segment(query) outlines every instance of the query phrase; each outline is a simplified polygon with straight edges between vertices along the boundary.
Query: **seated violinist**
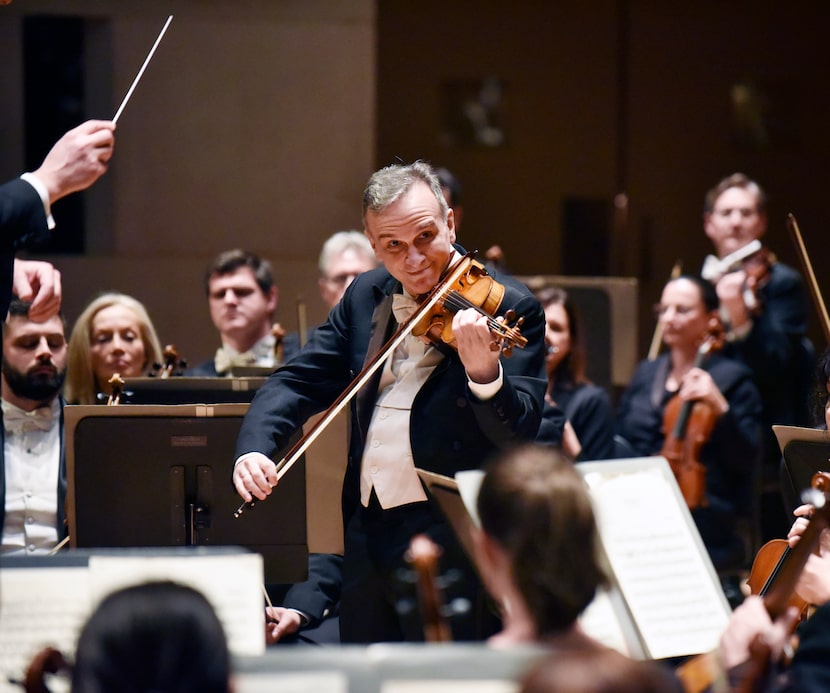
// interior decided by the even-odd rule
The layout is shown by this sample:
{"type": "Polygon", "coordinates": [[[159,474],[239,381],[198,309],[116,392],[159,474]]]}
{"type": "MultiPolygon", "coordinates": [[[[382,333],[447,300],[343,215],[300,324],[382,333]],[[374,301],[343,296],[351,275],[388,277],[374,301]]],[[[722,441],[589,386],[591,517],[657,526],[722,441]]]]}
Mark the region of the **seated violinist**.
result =
{"type": "MultiPolygon", "coordinates": [[[[749,557],[738,532],[739,516],[749,514],[753,480],[759,461],[761,400],[748,368],[714,350],[704,357],[702,345],[710,345],[720,326],[717,295],[712,285],[698,277],[683,275],[666,283],[656,310],[662,329],[662,340],[667,350],[655,360],[640,362],[620,402],[616,422],[616,433],[625,438],[638,456],[659,455],[666,449],[667,436],[671,444],[684,440],[676,472],[691,468],[695,472],[689,480],[702,490],[702,496],[689,503],[695,522],[716,568],[722,570],[740,568],[749,557]],[[683,436],[672,431],[680,413],[671,402],[675,397],[693,409],[683,436]]],[[[678,481],[685,494],[684,477],[678,481]]]]}
{"type": "Polygon", "coordinates": [[[237,368],[259,367],[273,369],[292,356],[300,347],[297,333],[286,335],[279,325],[273,322],[278,303],[278,291],[270,262],[253,253],[239,249],[233,249],[221,253],[215,257],[205,273],[204,283],[212,321],[219,333],[221,344],[213,358],[186,371],[185,376],[207,377],[228,376],[237,368]]]}

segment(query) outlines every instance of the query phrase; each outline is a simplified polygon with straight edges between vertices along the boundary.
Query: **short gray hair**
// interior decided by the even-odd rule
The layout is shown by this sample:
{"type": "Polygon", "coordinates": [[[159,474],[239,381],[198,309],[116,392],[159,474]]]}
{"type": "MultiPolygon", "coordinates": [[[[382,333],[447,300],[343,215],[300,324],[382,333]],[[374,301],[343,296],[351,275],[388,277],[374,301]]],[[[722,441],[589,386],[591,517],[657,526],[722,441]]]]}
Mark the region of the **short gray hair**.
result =
{"type": "Polygon", "coordinates": [[[353,250],[375,263],[377,262],[374,251],[369,240],[363,232],[355,230],[345,230],[336,232],[325,241],[319,256],[318,267],[321,275],[325,276],[327,267],[331,259],[340,255],[349,250],[353,250]]]}
{"type": "Polygon", "coordinates": [[[418,181],[424,182],[431,190],[438,201],[444,219],[446,220],[449,208],[443,193],[441,185],[431,166],[424,161],[417,161],[407,165],[393,164],[377,171],[371,176],[364,191],[362,208],[364,221],[368,210],[377,213],[382,211],[397,200],[404,194],[418,181]]]}

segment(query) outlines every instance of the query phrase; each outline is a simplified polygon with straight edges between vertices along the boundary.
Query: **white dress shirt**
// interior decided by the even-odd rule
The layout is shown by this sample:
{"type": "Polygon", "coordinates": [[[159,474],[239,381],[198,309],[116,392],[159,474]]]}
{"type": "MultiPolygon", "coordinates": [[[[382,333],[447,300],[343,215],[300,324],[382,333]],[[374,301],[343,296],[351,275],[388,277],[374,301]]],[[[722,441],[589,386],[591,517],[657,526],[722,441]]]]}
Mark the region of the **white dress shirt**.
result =
{"type": "Polygon", "coordinates": [[[2,404],[5,431],[4,454],[5,480],[5,516],[1,552],[6,553],[47,554],[58,542],[57,521],[57,494],[60,459],[60,402],[56,399],[50,408],[51,417],[28,413],[3,400],[2,404]]]}

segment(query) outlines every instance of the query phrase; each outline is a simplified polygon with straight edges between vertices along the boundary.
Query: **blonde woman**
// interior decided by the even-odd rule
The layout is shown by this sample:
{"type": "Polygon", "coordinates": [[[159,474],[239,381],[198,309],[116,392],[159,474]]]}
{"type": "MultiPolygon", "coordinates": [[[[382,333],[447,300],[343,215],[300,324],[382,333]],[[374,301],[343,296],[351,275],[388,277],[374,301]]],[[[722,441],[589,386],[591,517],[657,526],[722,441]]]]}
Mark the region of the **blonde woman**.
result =
{"type": "Polygon", "coordinates": [[[162,352],[157,335],[146,309],[139,301],[130,296],[115,292],[108,292],[100,295],[88,304],[75,323],[69,342],[67,376],[65,388],[65,399],[72,404],[97,404],[97,393],[111,394],[110,377],[117,372],[123,377],[135,377],[144,375],[156,363],[161,362],[162,352]]]}

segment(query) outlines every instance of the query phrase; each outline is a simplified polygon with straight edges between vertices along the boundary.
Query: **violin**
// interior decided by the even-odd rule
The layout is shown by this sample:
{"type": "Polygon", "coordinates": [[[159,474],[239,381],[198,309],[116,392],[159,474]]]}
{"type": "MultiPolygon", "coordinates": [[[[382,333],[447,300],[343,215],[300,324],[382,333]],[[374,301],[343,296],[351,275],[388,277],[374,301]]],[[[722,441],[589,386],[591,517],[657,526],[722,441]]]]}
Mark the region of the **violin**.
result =
{"type": "Polygon", "coordinates": [[[742,289],[742,298],[750,314],[758,314],[762,308],[759,292],[769,281],[772,266],[776,261],[774,254],[756,239],[719,260],[707,260],[701,272],[701,276],[711,282],[716,283],[725,275],[737,271],[744,271],[745,279],[742,289]]]}
{"type": "MultiPolygon", "coordinates": [[[[363,369],[302,438],[295,443],[276,465],[277,479],[281,479],[359,391],[404,341],[418,327],[429,340],[454,339],[448,313],[467,308],[474,308],[488,317],[488,324],[494,337],[494,348],[509,356],[513,347],[524,348],[528,340],[521,334],[520,327],[524,320],[523,316],[516,319],[512,311],[507,311],[504,318],[495,318],[481,306],[476,304],[473,299],[482,300],[489,298],[489,307],[499,308],[504,292],[504,287],[496,282],[481,264],[473,259],[476,252],[470,252],[451,266],[433,290],[420,300],[419,306],[409,319],[403,323],[385,345],[368,362],[363,369]]],[[[257,499],[253,498],[239,506],[233,513],[235,518],[239,518],[246,509],[254,506],[257,499]]]]}
{"type": "Polygon", "coordinates": [[[516,319],[515,312],[508,310],[503,321],[492,317],[498,309],[504,296],[504,286],[493,279],[483,264],[471,258],[462,258],[461,262],[465,262],[465,270],[445,295],[417,321],[412,330],[413,336],[424,336],[433,343],[443,343],[456,349],[455,337],[452,331],[452,315],[460,310],[471,308],[488,317],[488,325],[499,341],[493,342],[493,350],[497,349],[509,357],[514,346],[524,348],[527,344],[527,339],[523,337],[518,329],[523,322],[523,318],[516,319]],[[514,322],[513,327],[509,326],[509,322],[514,322]]]}
{"type": "MultiPolygon", "coordinates": [[[[790,548],[787,540],[774,540],[782,542],[765,551],[772,542],[765,545],[757,555],[748,582],[753,593],[762,596],[765,607],[773,620],[779,618],[791,604],[800,609],[803,617],[809,609],[803,608],[804,602],[793,591],[810,554],[816,550],[822,531],[830,526],[830,503],[826,493],[830,490],[830,473],[820,472],[815,474],[803,500],[813,505],[814,509],[810,522],[795,547],[790,548]],[[777,551],[779,556],[778,560],[771,560],[777,551]]],[[[690,659],[675,670],[682,683],[686,693],[699,693],[708,689],[718,674],[718,666],[715,653],[709,652],[690,659]]],[[[769,648],[754,642],[750,649],[752,670],[745,675],[739,691],[761,690],[755,685],[761,682],[768,668],[769,648]]]]}
{"type": "Polygon", "coordinates": [[[824,496],[830,489],[830,473],[818,472],[812,478],[811,487],[820,500],[803,535],[794,547],[790,547],[788,541],[784,539],[773,540],[762,546],[755,557],[747,583],[752,594],[758,594],[764,598],[765,605],[773,618],[777,617],[789,606],[795,606],[799,609],[802,619],[807,617],[811,605],[796,594],[794,588],[802,569],[810,554],[816,549],[821,531],[830,525],[830,505],[824,505],[824,496]]]}
{"type": "MultiPolygon", "coordinates": [[[[700,451],[708,441],[718,419],[718,414],[707,401],[682,401],[677,394],[668,403],[664,410],[663,421],[664,443],[660,454],[668,460],[688,507],[692,509],[706,505],[705,491],[706,485],[706,467],[701,461],[700,451]]],[[[710,334],[705,338],[698,349],[693,368],[699,368],[708,354],[712,351],[721,348],[723,343],[723,336],[719,332],[710,334]]]]}

